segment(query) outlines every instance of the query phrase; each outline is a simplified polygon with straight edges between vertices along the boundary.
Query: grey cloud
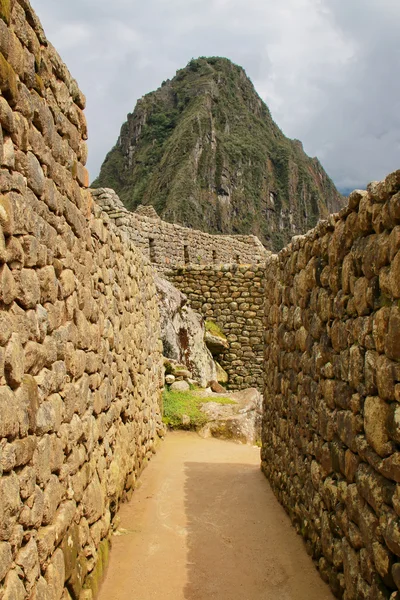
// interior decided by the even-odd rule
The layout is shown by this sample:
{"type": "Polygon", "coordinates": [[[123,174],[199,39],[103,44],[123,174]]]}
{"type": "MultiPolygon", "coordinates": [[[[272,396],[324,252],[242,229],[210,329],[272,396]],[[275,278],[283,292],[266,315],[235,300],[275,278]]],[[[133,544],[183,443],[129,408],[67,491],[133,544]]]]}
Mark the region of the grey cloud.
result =
{"type": "Polygon", "coordinates": [[[318,157],[339,187],[363,187],[369,180],[379,178],[399,166],[400,134],[400,81],[397,76],[400,54],[397,34],[400,23],[400,7],[395,0],[334,0],[284,0],[151,0],[142,3],[135,0],[71,0],[67,3],[60,0],[33,0],[33,5],[43,23],[48,36],[68,65],[87,97],[87,115],[89,127],[89,168],[92,178],[96,176],[106,153],[115,142],[127,113],[132,111],[138,98],[159,86],[163,80],[170,78],[193,57],[211,55],[226,56],[245,68],[260,94],[270,107],[273,117],[287,135],[301,139],[307,152],[318,157]]]}

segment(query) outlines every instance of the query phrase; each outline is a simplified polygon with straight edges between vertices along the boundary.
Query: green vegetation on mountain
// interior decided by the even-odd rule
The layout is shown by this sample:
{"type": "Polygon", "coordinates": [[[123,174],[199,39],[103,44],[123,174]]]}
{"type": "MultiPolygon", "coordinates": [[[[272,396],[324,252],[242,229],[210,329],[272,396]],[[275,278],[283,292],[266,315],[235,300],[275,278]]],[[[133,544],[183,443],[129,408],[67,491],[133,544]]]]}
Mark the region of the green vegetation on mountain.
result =
{"type": "Polygon", "coordinates": [[[299,141],[286,138],[273,120],[265,103],[261,100],[243,69],[223,57],[194,59],[171,80],[164,82],[160,88],[139,100],[134,111],[123,125],[117,144],[108,154],[93,187],[113,187],[126,206],[133,211],[139,204],[152,204],[160,216],[165,220],[212,233],[255,234],[270,248],[279,249],[294,235],[303,233],[316,224],[317,219],[341,208],[342,198],[316,158],[307,157],[299,141]]]}

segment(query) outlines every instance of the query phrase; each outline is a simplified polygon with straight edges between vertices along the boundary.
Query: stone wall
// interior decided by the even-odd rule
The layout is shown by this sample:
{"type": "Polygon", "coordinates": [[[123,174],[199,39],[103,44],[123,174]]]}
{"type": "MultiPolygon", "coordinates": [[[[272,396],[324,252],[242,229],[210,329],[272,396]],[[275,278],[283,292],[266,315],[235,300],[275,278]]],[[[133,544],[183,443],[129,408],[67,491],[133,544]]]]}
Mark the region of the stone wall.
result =
{"type": "Polygon", "coordinates": [[[152,452],[160,426],[160,392],[162,365],[159,338],[157,301],[151,266],[94,202],[87,189],[84,97],[46,38],[28,0],[0,1],[0,416],[0,597],[4,600],[51,600],[89,598],[96,589],[107,558],[112,522],[121,499],[134,487],[137,475],[152,452]],[[81,594],[82,583],[89,589],[81,594]]]}
{"type": "Polygon", "coordinates": [[[160,268],[168,268],[172,266],[190,264],[254,263],[264,263],[268,252],[257,238],[253,235],[241,236],[212,235],[163,221],[158,216],[151,217],[147,214],[155,213],[154,209],[141,207],[140,212],[133,213],[127,210],[115,192],[110,189],[91,190],[97,202],[122,231],[126,232],[138,248],[154,263],[160,268]]]}
{"type": "Polygon", "coordinates": [[[186,295],[192,308],[221,327],[228,340],[229,348],[216,358],[229,375],[228,389],[234,390],[252,387],[262,388],[263,374],[263,328],[264,306],[264,285],[265,269],[263,265],[235,265],[207,266],[193,266],[167,271],[165,276],[186,295]]]}
{"type": "Polygon", "coordinates": [[[400,170],[378,183],[371,184],[366,192],[354,192],[350,195],[348,208],[333,216],[268,260],[266,276],[266,328],[265,409],[263,429],[262,467],[279,499],[288,512],[296,528],[305,538],[308,551],[317,561],[321,575],[331,586],[336,595],[350,600],[399,598],[398,593],[390,596],[400,585],[400,211],[400,170]]]}

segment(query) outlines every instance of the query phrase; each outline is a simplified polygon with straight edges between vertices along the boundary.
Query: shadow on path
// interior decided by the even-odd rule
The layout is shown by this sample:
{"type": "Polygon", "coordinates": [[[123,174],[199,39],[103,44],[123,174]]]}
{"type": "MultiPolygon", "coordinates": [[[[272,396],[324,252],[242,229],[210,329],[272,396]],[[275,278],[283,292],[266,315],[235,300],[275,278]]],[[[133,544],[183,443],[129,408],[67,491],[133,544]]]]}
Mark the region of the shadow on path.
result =
{"type": "Polygon", "coordinates": [[[287,516],[279,505],[259,467],[247,464],[223,464],[186,462],[185,467],[185,509],[187,517],[187,583],[184,589],[184,598],[188,600],[202,600],[215,598],[221,600],[319,600],[332,597],[326,585],[320,581],[311,560],[307,555],[302,541],[294,532],[287,516]],[[311,581],[315,576],[316,581],[311,587],[311,581]]]}
{"type": "Polygon", "coordinates": [[[288,517],[277,501],[259,466],[259,449],[213,439],[204,440],[192,433],[177,432],[170,434],[141,477],[141,483],[129,503],[122,506],[120,512],[121,524],[118,536],[114,536],[109,568],[97,600],[333,600],[330,590],[320,578],[301,540],[292,527],[288,517]]]}

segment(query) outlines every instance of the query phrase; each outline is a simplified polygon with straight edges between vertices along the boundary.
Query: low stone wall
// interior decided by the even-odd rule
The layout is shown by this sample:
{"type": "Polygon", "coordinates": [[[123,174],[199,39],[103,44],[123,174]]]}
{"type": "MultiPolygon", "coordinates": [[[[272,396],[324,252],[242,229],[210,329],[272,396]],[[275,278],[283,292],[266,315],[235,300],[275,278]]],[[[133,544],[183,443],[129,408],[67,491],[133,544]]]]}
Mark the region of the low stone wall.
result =
{"type": "Polygon", "coordinates": [[[0,597],[4,600],[51,600],[89,598],[96,592],[106,560],[113,519],[122,498],[133,488],[137,477],[154,448],[160,423],[160,392],[162,368],[158,323],[159,319],[152,268],[134,246],[96,205],[87,189],[84,98],[65,66],[47,41],[41,27],[27,0],[0,2],[0,416],[0,597]]]}
{"type": "Polygon", "coordinates": [[[331,586],[335,594],[348,600],[399,598],[398,594],[391,595],[400,585],[400,194],[400,170],[381,183],[370,184],[367,192],[352,192],[348,208],[333,216],[268,260],[266,276],[266,322],[265,409],[263,429],[262,467],[279,499],[288,512],[296,528],[305,538],[308,551],[317,562],[321,575],[331,586]]]}
{"type": "Polygon", "coordinates": [[[143,207],[139,213],[133,213],[127,210],[115,192],[110,189],[99,188],[91,191],[96,201],[122,231],[126,233],[150,260],[160,268],[166,268],[178,265],[194,264],[250,263],[259,264],[264,262],[268,252],[254,235],[239,236],[212,235],[199,231],[162,221],[161,218],[146,216],[146,212],[152,211],[143,207]]]}
{"type": "Polygon", "coordinates": [[[228,340],[229,348],[217,358],[229,376],[228,389],[234,390],[252,387],[262,388],[263,374],[263,347],[264,290],[265,266],[245,265],[224,265],[220,267],[204,266],[189,266],[185,268],[171,270],[166,272],[166,277],[187,296],[191,307],[202,315],[206,319],[211,319],[221,327],[228,340]]]}

